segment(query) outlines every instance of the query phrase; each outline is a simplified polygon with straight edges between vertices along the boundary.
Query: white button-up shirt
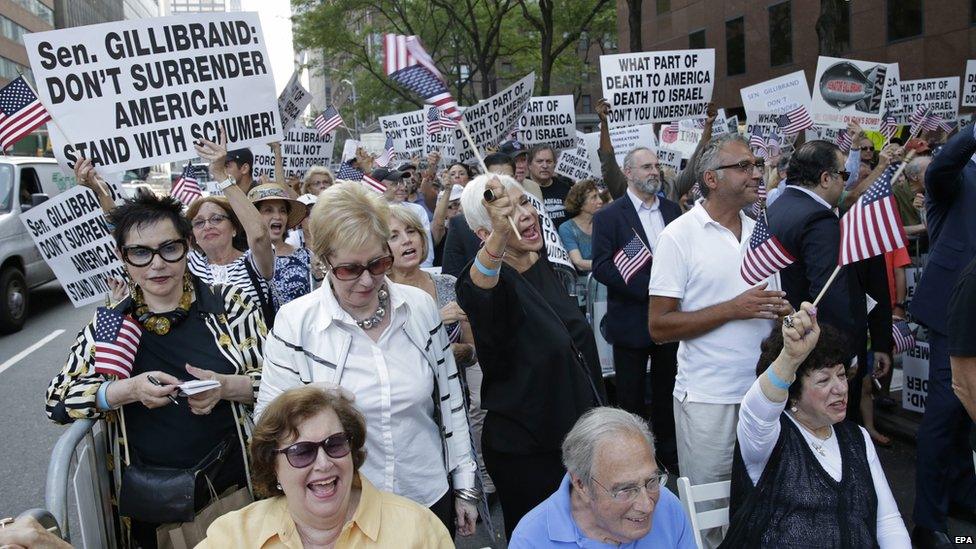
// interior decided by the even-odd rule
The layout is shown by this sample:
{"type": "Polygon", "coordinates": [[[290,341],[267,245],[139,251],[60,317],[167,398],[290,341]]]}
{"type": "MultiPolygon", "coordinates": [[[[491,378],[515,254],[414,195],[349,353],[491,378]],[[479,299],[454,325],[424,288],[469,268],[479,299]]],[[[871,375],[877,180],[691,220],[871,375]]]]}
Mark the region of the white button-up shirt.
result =
{"type": "Polygon", "coordinates": [[[626,193],[632,202],[642,225],[650,250],[653,255],[658,237],[664,229],[665,225],[662,214],[660,210],[660,199],[655,195],[654,204],[649,207],[628,187],[626,193]]]}

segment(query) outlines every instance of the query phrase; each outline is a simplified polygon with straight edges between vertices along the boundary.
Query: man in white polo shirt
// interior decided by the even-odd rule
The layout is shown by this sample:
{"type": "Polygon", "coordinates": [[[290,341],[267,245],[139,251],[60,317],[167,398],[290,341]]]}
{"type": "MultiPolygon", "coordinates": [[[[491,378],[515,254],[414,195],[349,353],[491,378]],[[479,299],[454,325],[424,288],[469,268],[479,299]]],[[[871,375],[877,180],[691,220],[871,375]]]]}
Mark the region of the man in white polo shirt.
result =
{"type": "MultiPolygon", "coordinates": [[[[670,341],[680,341],[677,358],[677,374],[673,396],[680,473],[696,485],[730,479],[739,403],[754,380],[761,341],[769,334],[779,316],[791,312],[783,291],[767,289],[768,281],[752,288],[740,277],[740,266],[755,222],[742,213],[742,209],[756,201],[763,168],[743,138],[734,134],[714,138],[704,147],[698,167],[697,180],[704,196],[690,211],[667,226],[658,239],[649,285],[649,327],[652,340],[659,344],[670,341]]],[[[706,547],[716,547],[722,538],[719,528],[704,532],[706,547]]]]}

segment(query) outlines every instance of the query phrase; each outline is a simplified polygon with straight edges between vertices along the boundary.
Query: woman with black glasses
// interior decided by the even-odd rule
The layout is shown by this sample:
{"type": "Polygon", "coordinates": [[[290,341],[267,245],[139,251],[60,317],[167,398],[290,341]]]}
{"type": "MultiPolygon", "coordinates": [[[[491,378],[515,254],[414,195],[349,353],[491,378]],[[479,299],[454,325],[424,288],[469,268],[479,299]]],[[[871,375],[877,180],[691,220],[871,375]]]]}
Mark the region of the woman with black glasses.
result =
{"type": "Polygon", "coordinates": [[[394,283],[386,276],[394,261],[388,245],[390,207],[381,197],[357,183],[348,182],[335,185],[320,194],[309,220],[313,254],[326,266],[326,278],[320,289],[289,302],[280,309],[268,341],[256,415],[284,390],[317,381],[341,387],[351,392],[370,426],[365,445],[368,453],[361,473],[381,490],[393,492],[427,506],[453,531],[451,516],[456,513],[458,533],[472,535],[477,517],[476,465],[473,456],[464,399],[456,365],[435,301],[422,289],[394,283]]]}
{"type": "Polygon", "coordinates": [[[114,476],[119,515],[125,516],[123,539],[129,537],[143,547],[156,547],[159,525],[192,521],[197,511],[208,503],[210,490],[204,476],[219,494],[231,486],[247,486],[248,470],[245,453],[251,408],[258,385],[266,329],[256,303],[231,286],[210,286],[188,272],[187,258],[191,228],[175,199],[143,195],[114,209],[109,216],[117,248],[130,280],[129,296],[113,308],[99,308],[93,321],[81,331],[61,372],[51,381],[46,394],[46,415],[61,424],[78,419],[107,419],[110,436],[109,453],[115,457],[114,476]],[[178,385],[191,380],[216,380],[215,387],[185,397],[178,385]]]}

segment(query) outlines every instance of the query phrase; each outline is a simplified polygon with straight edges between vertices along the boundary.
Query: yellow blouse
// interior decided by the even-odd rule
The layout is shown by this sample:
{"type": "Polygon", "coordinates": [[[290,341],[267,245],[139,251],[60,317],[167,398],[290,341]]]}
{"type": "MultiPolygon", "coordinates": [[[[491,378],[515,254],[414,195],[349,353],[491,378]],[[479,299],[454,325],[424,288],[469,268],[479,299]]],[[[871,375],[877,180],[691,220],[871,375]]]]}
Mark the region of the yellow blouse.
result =
{"type": "MultiPolygon", "coordinates": [[[[435,514],[428,509],[408,499],[386,492],[379,491],[364,477],[357,474],[362,487],[359,503],[352,520],[345,524],[335,544],[335,548],[453,548],[454,544],[447,530],[435,514]]],[[[212,523],[207,532],[207,538],[197,545],[197,549],[222,548],[279,548],[302,549],[302,543],[283,495],[253,503],[242,509],[222,516],[212,523]]]]}

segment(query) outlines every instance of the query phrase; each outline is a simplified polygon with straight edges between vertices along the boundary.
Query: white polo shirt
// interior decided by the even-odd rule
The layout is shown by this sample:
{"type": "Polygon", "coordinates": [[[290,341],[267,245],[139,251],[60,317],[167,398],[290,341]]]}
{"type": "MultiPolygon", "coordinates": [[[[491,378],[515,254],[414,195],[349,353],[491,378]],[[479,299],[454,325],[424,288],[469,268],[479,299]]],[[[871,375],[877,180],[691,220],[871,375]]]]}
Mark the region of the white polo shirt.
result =
{"type": "MultiPolygon", "coordinates": [[[[740,268],[755,222],[739,211],[742,229],[740,238],[710,217],[699,200],[691,210],[665,227],[658,240],[649,285],[649,294],[680,299],[679,311],[696,311],[734,298],[751,287],[740,275],[740,268]]],[[[768,336],[774,324],[773,320],[751,319],[731,321],[699,337],[680,342],[677,357],[677,373],[673,396],[682,401],[687,393],[688,401],[723,404],[738,404],[756,378],[755,371],[762,340],[768,336]]],[[[771,277],[769,289],[774,289],[775,280],[771,277]]]]}

